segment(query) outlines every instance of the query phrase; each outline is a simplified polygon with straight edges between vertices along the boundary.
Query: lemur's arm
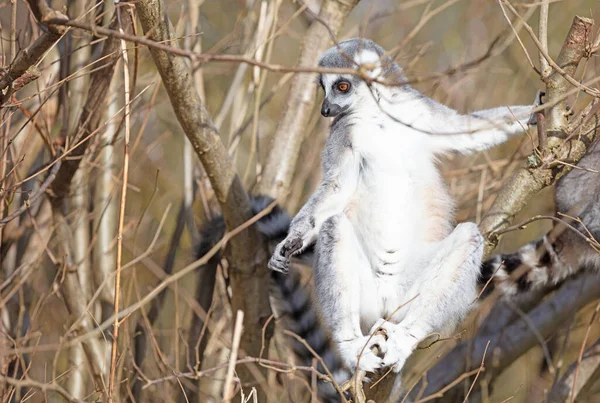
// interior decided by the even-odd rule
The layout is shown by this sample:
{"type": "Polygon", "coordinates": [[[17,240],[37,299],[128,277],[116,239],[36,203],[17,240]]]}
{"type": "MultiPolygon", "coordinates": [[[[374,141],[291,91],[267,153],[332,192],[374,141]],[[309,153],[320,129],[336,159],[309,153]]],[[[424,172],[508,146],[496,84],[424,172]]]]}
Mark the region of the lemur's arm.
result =
{"type": "Polygon", "coordinates": [[[290,256],[300,253],[314,242],[323,223],[330,217],[343,211],[355,189],[358,181],[359,165],[358,159],[353,152],[346,133],[338,133],[333,129],[323,154],[323,174],[325,179],[292,221],[286,239],[278,244],[269,262],[269,268],[276,271],[287,272],[290,256]]]}
{"type": "Polygon", "coordinates": [[[435,152],[459,152],[467,154],[487,149],[506,141],[513,136],[525,132],[530,124],[535,124],[535,120],[532,114],[533,109],[540,104],[540,94],[538,93],[535,104],[527,106],[507,106],[474,112],[465,116],[443,107],[436,111],[434,120],[432,124],[434,133],[427,136],[429,143],[435,152]]]}

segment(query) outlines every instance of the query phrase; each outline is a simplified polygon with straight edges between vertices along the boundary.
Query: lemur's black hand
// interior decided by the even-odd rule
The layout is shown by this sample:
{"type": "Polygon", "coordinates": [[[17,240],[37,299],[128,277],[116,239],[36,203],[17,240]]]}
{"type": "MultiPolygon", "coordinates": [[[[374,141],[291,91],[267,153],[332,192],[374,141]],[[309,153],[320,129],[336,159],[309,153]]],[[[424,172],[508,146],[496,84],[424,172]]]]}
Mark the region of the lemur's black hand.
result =
{"type": "Polygon", "coordinates": [[[272,270],[287,274],[290,261],[290,257],[296,252],[301,249],[303,243],[301,238],[289,238],[278,244],[268,264],[268,268],[272,270]]]}
{"type": "Polygon", "coordinates": [[[292,239],[286,240],[282,248],[282,252],[286,258],[288,258],[294,254],[294,253],[302,248],[303,243],[301,238],[294,238],[292,239]]]}

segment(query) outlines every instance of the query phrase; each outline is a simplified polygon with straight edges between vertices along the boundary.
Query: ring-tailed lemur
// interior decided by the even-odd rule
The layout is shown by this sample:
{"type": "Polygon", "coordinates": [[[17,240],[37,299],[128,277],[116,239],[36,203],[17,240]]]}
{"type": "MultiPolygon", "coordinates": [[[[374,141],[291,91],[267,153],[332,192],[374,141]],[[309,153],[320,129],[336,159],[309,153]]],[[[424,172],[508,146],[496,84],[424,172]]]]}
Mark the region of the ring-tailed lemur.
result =
{"type": "MultiPolygon", "coordinates": [[[[580,238],[575,236],[569,231],[564,231],[553,243],[554,248],[536,258],[531,255],[532,245],[525,246],[519,253],[496,258],[484,263],[481,275],[475,264],[464,266],[465,272],[471,275],[462,293],[473,296],[473,278],[479,276],[479,287],[485,284],[488,290],[491,286],[489,279],[494,272],[497,279],[504,279],[504,272],[510,272],[524,260],[536,269],[542,267],[548,275],[540,275],[540,270],[536,270],[536,274],[528,274],[519,281],[520,289],[526,289],[531,285],[536,286],[545,281],[554,281],[565,276],[568,272],[578,270],[582,264],[600,268],[600,255],[591,253],[591,248],[580,238]],[[498,271],[499,261],[504,261],[504,266],[498,271]]],[[[406,243],[412,251],[421,248],[426,252],[419,255],[424,257],[430,250],[432,256],[443,256],[450,248],[443,244],[449,243],[451,237],[459,238],[455,232],[462,227],[464,232],[473,231],[474,238],[479,238],[471,226],[459,226],[450,236],[443,240],[451,228],[452,203],[438,177],[436,168],[431,168],[432,160],[425,158],[425,168],[429,168],[435,183],[429,188],[416,181],[421,177],[414,174],[414,165],[418,160],[401,148],[397,148],[399,161],[402,157],[409,166],[404,173],[408,178],[397,182],[401,185],[408,181],[418,192],[414,197],[419,196],[423,202],[412,205],[416,207],[403,217],[410,224],[422,222],[420,227],[408,229],[406,224],[398,227],[408,240],[406,243]],[[428,247],[423,249],[423,243],[429,243],[428,247]],[[436,246],[442,247],[436,253],[436,246]]],[[[300,284],[296,275],[284,277],[274,272],[273,276],[279,293],[283,298],[283,306],[293,330],[306,340],[317,353],[324,358],[329,369],[344,377],[335,353],[312,305],[308,290],[300,284]]],[[[582,224],[576,223],[578,227],[585,226],[596,239],[600,239],[600,203],[594,202],[594,194],[600,193],[600,177],[593,172],[600,170],[600,147],[596,144],[578,165],[592,170],[573,170],[558,182],[556,193],[557,204],[559,211],[572,212],[574,206],[578,206],[582,224]]],[[[347,179],[340,177],[341,172],[335,164],[335,150],[342,146],[347,148],[354,147],[351,152],[358,151],[356,147],[362,143],[354,144],[343,134],[349,123],[355,123],[354,131],[362,124],[356,115],[359,111],[355,111],[345,102],[339,102],[332,107],[331,101],[336,98],[334,90],[331,86],[337,82],[330,77],[326,76],[320,79],[321,85],[327,85],[326,92],[330,94],[325,100],[323,107],[323,114],[335,114],[344,109],[342,115],[336,119],[332,128],[332,134],[324,154],[324,166],[327,178],[347,179]]],[[[423,149],[429,152],[429,159],[433,150],[467,151],[492,145],[521,130],[510,125],[492,132],[492,139],[488,142],[481,138],[482,133],[475,134],[472,140],[468,135],[443,138],[433,138],[432,145],[442,143],[443,147],[431,147],[422,137],[433,137],[413,132],[406,139],[409,150],[414,151],[416,146],[411,142],[420,139],[423,146],[415,156],[419,156],[423,149]]],[[[425,111],[439,111],[442,118],[450,117],[453,126],[443,126],[443,120],[437,120],[431,129],[442,129],[447,132],[456,130],[456,126],[463,127],[468,116],[459,117],[456,113],[428,99],[406,87],[399,89],[381,89],[376,87],[372,90],[381,99],[382,95],[389,95],[388,91],[392,92],[391,99],[409,99],[405,108],[414,112],[417,108],[410,108],[411,105],[421,105],[425,111]],[[393,95],[394,91],[400,91],[402,96],[393,95]]],[[[287,235],[290,219],[281,209],[276,209],[258,222],[258,228],[268,239],[277,241],[287,235]]],[[[392,212],[411,206],[411,200],[406,200],[410,194],[404,195],[394,190],[395,181],[391,181],[388,195],[393,196],[399,194],[403,196],[392,200],[382,199],[379,208],[392,204],[392,212]]],[[[201,251],[222,237],[225,230],[224,224],[216,225],[210,224],[206,228],[214,228],[209,232],[204,230],[201,251]]],[[[468,122],[474,129],[483,120],[490,118],[494,121],[499,117],[504,118],[500,109],[473,114],[474,121],[468,122]]],[[[448,275],[459,272],[452,272],[446,264],[443,275],[431,281],[432,289],[439,290],[448,284],[448,275]]],[[[452,299],[452,293],[461,292],[461,283],[449,283],[448,293],[441,296],[439,303],[451,302],[461,303],[452,299]]],[[[345,58],[349,55],[356,55],[358,46],[356,41],[341,43],[345,58]]],[[[329,245],[323,242],[318,248],[330,257],[335,250],[340,251],[342,238],[337,238],[335,248],[327,249],[329,245]]],[[[348,82],[354,86],[353,90],[367,99],[372,93],[366,93],[359,82],[348,76],[348,82]]],[[[253,208],[256,214],[270,202],[263,198],[253,199],[253,208]]],[[[366,239],[371,239],[375,236],[380,237],[390,227],[382,224],[380,228],[375,227],[366,239]]],[[[349,277],[356,272],[355,268],[359,261],[349,261],[346,271],[337,275],[349,277]]],[[[401,112],[397,120],[404,122],[412,117],[412,124],[421,122],[416,114],[406,114],[401,112]]],[[[379,55],[382,51],[379,47],[369,42],[363,41],[359,49],[372,50],[379,55]]],[[[311,357],[304,348],[300,347],[297,351],[309,366],[311,357]]],[[[368,140],[375,142],[374,134],[381,134],[382,128],[367,131],[368,140]]],[[[510,117],[513,113],[518,116],[519,112],[528,111],[530,107],[515,107],[506,116],[510,117]]],[[[297,227],[297,223],[307,219],[306,215],[299,214],[291,228],[290,235],[297,227]]],[[[339,284],[331,282],[332,289],[341,291],[340,297],[348,296],[339,286],[347,283],[343,281],[339,284]]],[[[308,225],[316,236],[316,227],[323,224],[308,218],[308,225]]],[[[332,49],[326,53],[322,60],[322,65],[338,53],[332,49]]],[[[401,71],[394,64],[386,68],[387,75],[397,74],[401,71]]],[[[408,267],[410,276],[405,277],[405,283],[412,281],[417,271],[408,267]]],[[[466,248],[463,242],[457,238],[455,253],[466,248]]],[[[366,173],[361,170],[376,168],[361,164],[360,172],[363,179],[366,173]]],[[[396,135],[401,136],[409,131],[401,125],[396,135]]],[[[360,222],[368,222],[371,216],[368,210],[360,222]]],[[[333,190],[338,196],[343,188],[334,186],[333,190]]],[[[381,120],[384,127],[392,124],[386,119],[381,120]]],[[[390,142],[389,147],[393,153],[396,142],[390,142]]],[[[285,267],[288,259],[277,259],[285,267]]],[[[378,115],[376,108],[372,108],[370,113],[378,115]]],[[[349,296],[359,299],[362,295],[354,294],[349,296]]],[[[438,320],[446,320],[443,315],[437,315],[438,320]]],[[[307,244],[303,241],[302,248],[305,253],[307,244]]],[[[393,165],[385,160],[377,163],[393,165]]],[[[348,247],[350,255],[357,251],[348,247]]],[[[285,255],[290,255],[291,251],[283,250],[285,255]]],[[[432,115],[421,112],[425,118],[432,115]]],[[[219,259],[211,259],[215,265],[219,259]]],[[[332,307],[326,304],[323,308],[327,309],[332,307]]],[[[390,267],[384,262],[380,262],[385,267],[390,267]]],[[[281,255],[282,249],[280,245],[278,252],[281,255]]],[[[221,217],[214,220],[221,223],[221,217]]],[[[328,286],[321,282],[321,288],[328,286]]],[[[406,299],[410,298],[411,294],[406,294],[406,299]]],[[[418,266],[422,273],[424,267],[418,266]]],[[[347,204],[352,208],[356,204],[347,204]]],[[[477,260],[477,253],[472,260],[477,260]]],[[[386,278],[384,272],[379,274],[386,278]]],[[[324,208],[321,212],[328,213],[324,208]]],[[[357,241],[359,247],[363,246],[357,241]]]]}
{"type": "MultiPolygon", "coordinates": [[[[527,127],[533,106],[502,107],[463,115],[428,98],[407,85],[388,86],[374,82],[370,84],[352,75],[322,74],[318,79],[325,92],[321,113],[327,117],[335,117],[323,155],[323,182],[293,220],[286,239],[277,246],[269,264],[270,269],[285,272],[290,257],[316,242],[317,255],[314,270],[315,290],[324,321],[329,327],[342,359],[348,368],[372,371],[389,366],[398,372],[419,341],[429,334],[453,327],[468,312],[477,296],[483,245],[483,240],[475,223],[463,223],[453,228],[453,202],[440,176],[436,163],[436,155],[451,152],[469,153],[489,148],[523,132],[527,127]],[[382,356],[375,355],[372,348],[378,346],[382,356]],[[386,336],[375,332],[382,328],[386,336]]],[[[328,68],[369,68],[373,78],[389,81],[403,80],[402,71],[385,53],[382,48],[369,40],[349,39],[331,48],[321,56],[318,66],[328,68]]]]}

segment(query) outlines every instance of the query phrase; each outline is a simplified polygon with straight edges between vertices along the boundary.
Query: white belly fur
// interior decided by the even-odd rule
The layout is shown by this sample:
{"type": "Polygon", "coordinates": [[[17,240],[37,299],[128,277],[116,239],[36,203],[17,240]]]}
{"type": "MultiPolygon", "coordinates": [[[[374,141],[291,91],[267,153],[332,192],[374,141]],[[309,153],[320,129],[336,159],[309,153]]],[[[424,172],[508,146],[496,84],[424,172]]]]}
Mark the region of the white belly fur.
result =
{"type": "MultiPolygon", "coordinates": [[[[421,133],[404,130],[382,130],[378,124],[376,129],[370,123],[360,123],[353,127],[352,144],[353,150],[361,160],[361,170],[357,188],[345,211],[354,228],[360,243],[370,263],[375,283],[370,285],[364,285],[369,293],[376,292],[379,296],[378,313],[371,308],[364,312],[367,316],[362,318],[366,325],[393,311],[408,298],[407,294],[419,270],[415,265],[419,260],[418,253],[423,251],[441,235],[430,236],[433,229],[444,236],[451,230],[452,210],[452,201],[438,173],[433,156],[425,149],[421,133]]],[[[397,123],[386,126],[398,129],[397,123]]]]}

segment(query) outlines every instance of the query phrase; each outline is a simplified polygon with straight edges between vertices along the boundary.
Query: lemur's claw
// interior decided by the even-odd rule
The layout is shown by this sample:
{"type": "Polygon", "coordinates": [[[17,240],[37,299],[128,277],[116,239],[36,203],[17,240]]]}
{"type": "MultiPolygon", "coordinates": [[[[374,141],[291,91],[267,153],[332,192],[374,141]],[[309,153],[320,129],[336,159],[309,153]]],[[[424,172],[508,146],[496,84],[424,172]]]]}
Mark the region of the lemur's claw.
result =
{"type": "Polygon", "coordinates": [[[301,238],[295,238],[286,241],[282,248],[282,254],[287,258],[288,258],[294,254],[294,253],[302,248],[303,243],[301,238]]]}
{"type": "Polygon", "coordinates": [[[302,240],[299,238],[287,240],[277,246],[268,264],[268,269],[275,271],[285,274],[289,272],[290,257],[293,253],[300,249],[302,245],[302,240]]]}
{"type": "MultiPolygon", "coordinates": [[[[543,99],[541,99],[545,96],[545,92],[538,90],[532,107],[536,108],[541,105],[543,105],[543,99]]],[[[532,126],[537,125],[537,111],[536,113],[532,113],[527,123],[532,126]]]]}
{"type": "Polygon", "coordinates": [[[289,259],[283,258],[283,260],[281,256],[276,257],[276,255],[274,255],[270,260],[268,264],[268,268],[271,270],[282,273],[282,274],[286,274],[288,273],[289,259]]]}
{"type": "Polygon", "coordinates": [[[543,104],[543,100],[541,99],[545,96],[545,92],[538,90],[536,94],[536,97],[534,102],[534,106],[539,106],[543,104]]]}

